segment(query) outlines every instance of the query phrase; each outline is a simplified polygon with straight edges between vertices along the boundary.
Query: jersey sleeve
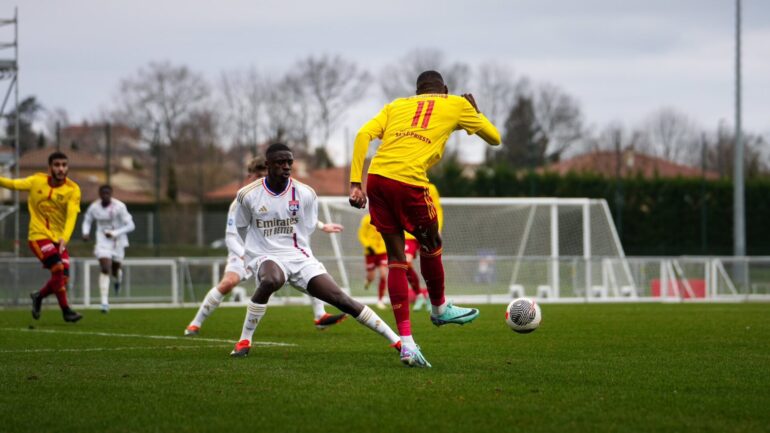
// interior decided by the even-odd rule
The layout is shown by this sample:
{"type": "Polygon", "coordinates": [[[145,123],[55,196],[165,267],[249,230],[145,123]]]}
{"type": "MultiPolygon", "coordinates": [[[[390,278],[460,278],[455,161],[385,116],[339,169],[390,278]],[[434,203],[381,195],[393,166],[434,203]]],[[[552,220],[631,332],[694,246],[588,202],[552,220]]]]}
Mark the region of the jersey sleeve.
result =
{"type": "Polygon", "coordinates": [[[354,143],[353,158],[351,163],[350,180],[351,183],[358,183],[362,182],[364,164],[370,142],[376,138],[382,138],[388,118],[388,104],[377,115],[366,123],[359,131],[356,136],[354,143]]]}
{"type": "Polygon", "coordinates": [[[483,114],[479,112],[463,97],[463,104],[458,125],[470,135],[476,134],[491,145],[499,145],[501,141],[500,135],[497,129],[483,114]]]}
{"type": "Polygon", "coordinates": [[[34,176],[31,176],[26,178],[20,179],[12,179],[0,177],[0,187],[15,190],[30,190],[34,176]]]}
{"type": "Polygon", "coordinates": [[[80,212],[81,191],[79,187],[75,186],[68,202],[66,219],[62,235],[65,242],[69,242],[77,220],[77,216],[80,212]]]}
{"type": "Polygon", "coordinates": [[[358,234],[358,239],[362,246],[365,248],[369,247],[368,234],[368,227],[370,219],[364,216],[361,220],[358,231],[357,236],[358,234]]]}
{"type": "Polygon", "coordinates": [[[248,227],[251,221],[251,213],[246,202],[247,198],[244,198],[242,201],[237,199],[232,202],[228,214],[225,241],[228,250],[239,257],[245,256],[245,244],[238,229],[244,229],[248,227]]]}
{"type": "Polygon", "coordinates": [[[316,229],[316,225],[319,221],[318,216],[318,201],[315,192],[309,188],[306,193],[308,198],[304,202],[304,208],[303,212],[304,216],[302,223],[309,236],[316,229]]]}
{"type": "Polygon", "coordinates": [[[135,228],[135,224],[131,215],[128,211],[126,205],[122,205],[120,212],[120,218],[123,224],[122,226],[112,231],[115,237],[132,232],[135,228]]]}
{"type": "Polygon", "coordinates": [[[81,228],[82,230],[82,234],[85,238],[85,236],[89,235],[93,221],[93,205],[90,205],[85,212],[84,217],[81,228]]]}

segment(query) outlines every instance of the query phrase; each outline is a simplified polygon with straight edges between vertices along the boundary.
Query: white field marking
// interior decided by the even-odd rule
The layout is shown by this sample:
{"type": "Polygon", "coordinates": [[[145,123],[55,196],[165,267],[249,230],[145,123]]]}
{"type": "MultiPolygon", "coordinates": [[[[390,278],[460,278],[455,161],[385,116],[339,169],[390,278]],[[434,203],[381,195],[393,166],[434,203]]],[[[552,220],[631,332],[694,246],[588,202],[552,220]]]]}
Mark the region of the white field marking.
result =
{"type": "Polygon", "coordinates": [[[83,348],[77,349],[73,348],[55,349],[30,349],[8,350],[0,350],[0,354],[23,353],[65,352],[92,352],[115,351],[138,350],[156,349],[175,350],[180,350],[207,348],[218,348],[229,347],[229,345],[219,344],[213,344],[209,345],[198,345],[176,346],[145,346],[123,347],[116,347],[106,348],[102,347],[98,348],[83,348]]]}
{"type": "MultiPolygon", "coordinates": [[[[234,340],[178,336],[149,335],[141,334],[107,333],[108,332],[83,332],[42,329],[14,328],[0,328],[0,331],[13,331],[18,332],[41,333],[66,334],[79,335],[89,335],[110,337],[139,338],[166,340],[177,340],[224,343],[233,344],[238,342],[234,340]]],[[[292,347],[297,344],[260,341],[253,341],[252,346],[271,346],[292,347]]]]}

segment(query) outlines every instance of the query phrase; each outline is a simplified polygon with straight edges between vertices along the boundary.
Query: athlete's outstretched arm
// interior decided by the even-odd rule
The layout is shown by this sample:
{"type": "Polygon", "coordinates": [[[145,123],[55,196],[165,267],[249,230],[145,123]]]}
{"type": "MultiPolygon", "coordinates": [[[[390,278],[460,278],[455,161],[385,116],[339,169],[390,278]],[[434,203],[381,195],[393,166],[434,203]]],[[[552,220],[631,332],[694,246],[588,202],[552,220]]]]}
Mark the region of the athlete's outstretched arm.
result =
{"type": "Polygon", "coordinates": [[[29,190],[31,187],[31,176],[23,179],[12,179],[8,178],[0,177],[0,187],[1,187],[13,190],[29,190]]]}

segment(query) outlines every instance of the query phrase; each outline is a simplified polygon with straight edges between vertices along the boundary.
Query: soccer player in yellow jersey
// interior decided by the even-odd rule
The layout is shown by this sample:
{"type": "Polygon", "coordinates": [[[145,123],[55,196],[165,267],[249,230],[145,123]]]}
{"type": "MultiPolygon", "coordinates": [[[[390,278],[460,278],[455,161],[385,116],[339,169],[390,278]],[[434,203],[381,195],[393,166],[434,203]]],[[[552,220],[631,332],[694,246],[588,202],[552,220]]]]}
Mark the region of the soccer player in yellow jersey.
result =
{"type": "Polygon", "coordinates": [[[425,71],[418,76],[416,84],[416,96],[399,98],[386,105],[378,114],[361,128],[355,139],[350,179],[350,205],[359,208],[365,207],[368,193],[372,221],[382,235],[386,244],[389,266],[388,288],[391,302],[402,344],[401,360],[406,366],[431,367],[412,337],[407,287],[404,231],[411,233],[419,241],[421,273],[426,282],[431,303],[431,321],[437,326],[453,323],[462,324],[475,320],[479,313],[477,309],[454,306],[444,298],[444,271],[441,258],[442,242],[439,232],[437,212],[428,190],[427,170],[441,159],[446,141],[452,132],[459,129],[479,136],[491,145],[500,145],[500,135],[495,127],[478,109],[472,95],[450,95],[441,75],[435,71],[425,71]],[[375,137],[382,140],[368,170],[366,194],[362,188],[364,162],[369,144],[375,137]]]}
{"type": "Polygon", "coordinates": [[[388,271],[387,266],[387,257],[385,244],[383,238],[371,222],[371,217],[369,213],[366,213],[361,220],[358,232],[358,239],[364,248],[364,252],[366,269],[366,282],[365,289],[367,289],[374,279],[378,270],[380,275],[378,287],[378,298],[377,307],[380,309],[386,309],[383,299],[386,286],[387,276],[388,271]]]}
{"type": "Polygon", "coordinates": [[[39,320],[42,300],[50,294],[55,294],[63,314],[64,321],[76,322],[83,317],[69,307],[66,291],[69,274],[69,256],[66,246],[72,234],[80,208],[81,191],[78,185],[68,178],[68,157],[60,152],[54,152],[48,158],[49,174],[38,173],[23,179],[10,179],[0,177],[0,186],[8,189],[29,191],[28,206],[30,217],[28,244],[35,255],[51,273],[51,277],[39,291],[31,293],[32,303],[32,317],[39,320]]]}

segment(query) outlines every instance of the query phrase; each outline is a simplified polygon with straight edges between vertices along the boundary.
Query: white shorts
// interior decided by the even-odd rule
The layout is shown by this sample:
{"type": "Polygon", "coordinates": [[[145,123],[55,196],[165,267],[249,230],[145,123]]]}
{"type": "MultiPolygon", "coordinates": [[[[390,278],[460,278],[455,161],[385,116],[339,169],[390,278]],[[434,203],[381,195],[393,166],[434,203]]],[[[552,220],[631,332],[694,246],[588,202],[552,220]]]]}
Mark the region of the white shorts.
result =
{"type": "Polygon", "coordinates": [[[227,259],[225,270],[225,273],[230,272],[234,273],[238,275],[242,281],[250,278],[253,274],[251,269],[244,265],[251,259],[247,254],[243,260],[238,256],[229,252],[227,259]]]}
{"type": "Polygon", "coordinates": [[[116,262],[121,262],[125,257],[125,247],[116,245],[112,242],[105,244],[96,243],[94,250],[94,255],[99,259],[109,259],[116,262]]]}
{"type": "Polygon", "coordinates": [[[314,257],[290,259],[267,255],[259,256],[249,262],[248,267],[255,273],[258,285],[259,283],[258,271],[262,263],[266,261],[272,261],[276,263],[283,272],[286,281],[295,288],[302,292],[307,294],[307,287],[311,279],[319,275],[328,273],[323,264],[314,257]]]}

